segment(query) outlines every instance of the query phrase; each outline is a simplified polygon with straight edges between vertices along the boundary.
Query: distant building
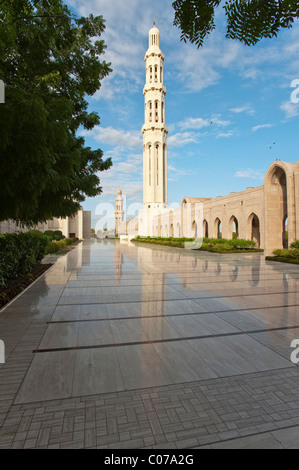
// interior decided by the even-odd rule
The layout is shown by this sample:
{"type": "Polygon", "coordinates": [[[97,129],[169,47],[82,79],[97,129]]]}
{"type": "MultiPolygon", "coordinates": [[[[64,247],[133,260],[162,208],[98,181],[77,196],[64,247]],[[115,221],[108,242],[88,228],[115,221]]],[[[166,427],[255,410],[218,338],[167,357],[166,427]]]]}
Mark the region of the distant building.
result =
{"type": "MultiPolygon", "coordinates": [[[[60,230],[66,238],[74,237],[78,237],[80,239],[89,239],[91,231],[91,212],[82,209],[77,212],[75,216],[71,217],[61,218],[53,218],[53,220],[49,220],[46,222],[37,224],[34,228],[44,232],[47,230],[60,230]]],[[[18,231],[27,231],[31,228],[25,227],[21,227],[17,225],[15,221],[11,220],[0,222],[0,234],[8,233],[12,233],[18,231]]]]}

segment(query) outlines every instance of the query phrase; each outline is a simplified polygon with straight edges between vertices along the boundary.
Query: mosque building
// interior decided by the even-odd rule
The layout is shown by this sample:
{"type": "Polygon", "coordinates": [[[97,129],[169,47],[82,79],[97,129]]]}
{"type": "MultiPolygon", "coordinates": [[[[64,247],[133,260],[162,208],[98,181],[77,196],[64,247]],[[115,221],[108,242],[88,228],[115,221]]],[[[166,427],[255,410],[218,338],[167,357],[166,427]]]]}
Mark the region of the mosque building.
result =
{"type": "MultiPolygon", "coordinates": [[[[202,237],[230,239],[234,237],[255,241],[257,247],[264,249],[267,254],[278,248],[288,247],[293,242],[299,239],[299,160],[295,163],[277,160],[272,163],[265,174],[263,185],[215,198],[184,197],[178,210],[167,207],[167,140],[168,128],[165,122],[165,103],[166,89],[163,82],[163,72],[164,56],[160,48],[160,33],[155,23],[149,32],[149,46],[145,55],[146,81],[143,91],[145,104],[145,117],[142,129],[143,141],[143,209],[139,211],[138,218],[133,225],[138,227],[135,233],[141,236],[186,237],[202,238],[202,237]]],[[[115,214],[115,225],[117,232],[124,215],[117,198],[117,208],[115,214]]],[[[123,223],[124,231],[128,236],[128,231],[123,223]]],[[[118,192],[118,197],[123,195],[118,192]]]]}

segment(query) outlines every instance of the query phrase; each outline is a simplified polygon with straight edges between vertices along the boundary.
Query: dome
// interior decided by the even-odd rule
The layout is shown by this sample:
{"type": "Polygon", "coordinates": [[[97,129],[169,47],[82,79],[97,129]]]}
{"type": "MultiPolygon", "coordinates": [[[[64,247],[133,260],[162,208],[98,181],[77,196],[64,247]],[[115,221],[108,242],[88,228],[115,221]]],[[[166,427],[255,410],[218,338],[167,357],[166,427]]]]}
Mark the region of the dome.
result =
{"type": "Polygon", "coordinates": [[[154,21],[153,23],[153,27],[150,29],[149,34],[149,47],[155,46],[160,47],[160,33],[158,28],[156,28],[155,23],[154,21]]]}
{"type": "Polygon", "coordinates": [[[159,30],[155,25],[155,20],[153,23],[153,27],[150,29],[149,34],[159,34],[159,30]]]}

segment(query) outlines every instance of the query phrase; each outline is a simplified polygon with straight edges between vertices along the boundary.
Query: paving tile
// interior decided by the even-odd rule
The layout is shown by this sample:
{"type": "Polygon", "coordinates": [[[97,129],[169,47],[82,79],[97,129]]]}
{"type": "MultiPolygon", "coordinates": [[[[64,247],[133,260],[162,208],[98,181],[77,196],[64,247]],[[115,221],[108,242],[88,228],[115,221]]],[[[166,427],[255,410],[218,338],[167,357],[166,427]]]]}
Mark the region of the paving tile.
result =
{"type": "Polygon", "coordinates": [[[290,362],[289,342],[299,331],[298,301],[299,267],[267,265],[259,254],[245,261],[239,257],[182,252],[178,250],[154,248],[159,261],[153,264],[153,251],[147,247],[118,245],[113,241],[93,243],[87,241],[58,261],[48,274],[0,314],[0,330],[5,336],[8,355],[6,363],[0,369],[0,448],[159,448],[297,448],[299,417],[299,368],[290,362]],[[123,265],[120,275],[116,279],[114,251],[121,248],[123,265]],[[33,350],[42,348],[48,351],[32,354],[33,350]]]}

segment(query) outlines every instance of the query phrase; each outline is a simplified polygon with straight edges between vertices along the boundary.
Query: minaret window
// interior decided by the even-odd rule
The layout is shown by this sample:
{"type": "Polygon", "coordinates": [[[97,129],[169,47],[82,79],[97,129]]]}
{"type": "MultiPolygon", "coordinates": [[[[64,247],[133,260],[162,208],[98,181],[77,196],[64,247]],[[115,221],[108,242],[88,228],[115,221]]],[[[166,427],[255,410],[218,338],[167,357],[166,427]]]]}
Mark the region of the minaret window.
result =
{"type": "Polygon", "coordinates": [[[162,102],[161,109],[161,120],[163,124],[164,122],[164,102],[162,102]]]}
{"type": "Polygon", "coordinates": [[[150,66],[150,80],[149,78],[151,84],[152,80],[152,66],[150,66]]]}
{"type": "Polygon", "coordinates": [[[165,204],[166,200],[166,165],[166,146],[167,145],[163,144],[163,201],[165,204]]]}
{"type": "Polygon", "coordinates": [[[149,184],[151,187],[151,145],[149,145],[149,184]]]}
{"type": "Polygon", "coordinates": [[[157,170],[157,185],[159,185],[159,160],[158,158],[159,154],[158,156],[159,152],[159,147],[160,146],[156,145],[156,154],[157,170]]]}
{"type": "Polygon", "coordinates": [[[158,101],[155,101],[155,120],[157,123],[159,119],[158,112],[158,108],[159,110],[158,105],[158,101]]]}
{"type": "Polygon", "coordinates": [[[159,66],[155,65],[155,82],[159,81],[158,80],[158,67],[159,66]]]}
{"type": "Polygon", "coordinates": [[[161,65],[160,70],[160,82],[163,83],[163,69],[161,65]]]}

